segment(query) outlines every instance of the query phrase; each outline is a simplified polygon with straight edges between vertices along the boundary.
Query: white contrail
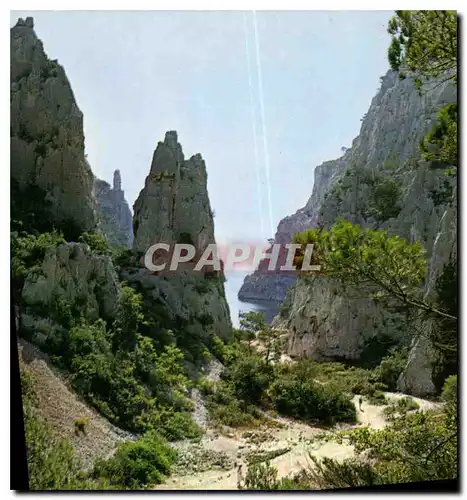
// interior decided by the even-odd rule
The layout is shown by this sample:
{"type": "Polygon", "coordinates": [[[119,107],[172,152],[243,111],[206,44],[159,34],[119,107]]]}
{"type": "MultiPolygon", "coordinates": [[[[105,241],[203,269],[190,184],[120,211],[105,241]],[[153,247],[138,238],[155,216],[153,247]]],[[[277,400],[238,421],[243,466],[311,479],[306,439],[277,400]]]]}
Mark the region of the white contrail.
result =
{"type": "Polygon", "coordinates": [[[268,203],[270,223],[271,237],[274,237],[273,215],[272,211],[271,190],[270,179],[269,158],[267,140],[267,133],[265,120],[264,105],[261,64],[259,47],[257,23],[256,18],[256,13],[253,9],[253,18],[255,39],[256,51],[256,55],[258,78],[260,104],[263,133],[263,143],[265,159],[266,180],[268,196],[268,203]]]}
{"type": "Polygon", "coordinates": [[[245,35],[245,45],[248,75],[248,79],[250,103],[252,123],[254,147],[255,165],[258,193],[258,200],[261,222],[261,233],[262,237],[266,237],[264,227],[264,217],[262,201],[262,195],[260,177],[260,171],[258,157],[258,152],[257,137],[253,95],[251,71],[251,66],[249,52],[247,22],[246,11],[243,15],[245,35]]]}

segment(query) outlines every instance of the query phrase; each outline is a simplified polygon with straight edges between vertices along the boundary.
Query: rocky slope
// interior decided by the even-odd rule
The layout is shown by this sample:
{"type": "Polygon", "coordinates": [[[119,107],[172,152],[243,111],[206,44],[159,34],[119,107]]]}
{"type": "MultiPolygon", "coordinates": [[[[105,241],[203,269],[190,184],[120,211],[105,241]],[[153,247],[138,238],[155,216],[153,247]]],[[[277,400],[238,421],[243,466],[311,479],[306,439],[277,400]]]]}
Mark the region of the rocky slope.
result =
{"type": "MultiPolygon", "coordinates": [[[[276,235],[276,241],[287,240],[295,232],[320,225],[330,226],[340,217],[365,226],[378,227],[400,235],[411,241],[420,240],[427,250],[430,261],[430,276],[439,272],[450,256],[445,247],[452,247],[454,232],[442,229],[441,221],[447,217],[452,220],[455,215],[443,216],[447,212],[457,212],[457,206],[449,207],[449,200],[442,195],[446,187],[446,176],[438,170],[432,169],[430,164],[418,161],[417,148],[420,140],[432,126],[436,113],[441,106],[456,99],[456,88],[446,83],[420,96],[410,79],[400,80],[394,72],[388,72],[382,79],[380,88],[363,120],[360,134],[341,158],[321,165],[315,171],[315,183],[312,196],[306,206],[295,214],[282,220],[276,235]],[[375,187],[382,180],[392,179],[398,187],[397,206],[391,207],[392,213],[378,221],[371,209],[378,202],[375,187]],[[446,237],[452,243],[442,243],[446,237]]],[[[277,318],[274,323],[291,331],[288,348],[290,354],[296,356],[308,356],[318,359],[342,359],[355,360],[372,354],[383,343],[408,341],[408,333],[402,317],[379,310],[372,302],[352,297],[337,285],[322,277],[300,279],[290,290],[283,317],[277,318]]],[[[420,380],[420,370],[415,369],[413,375],[406,379],[404,388],[418,394],[432,393],[433,387],[427,381],[427,373],[420,380]]],[[[448,181],[448,188],[452,190],[452,181],[448,181]]],[[[418,368],[421,361],[418,355],[418,368]]]]}
{"type": "Polygon", "coordinates": [[[48,58],[41,42],[34,31],[33,18],[20,19],[11,30],[11,125],[10,132],[12,189],[24,193],[31,203],[35,201],[47,207],[48,225],[63,228],[64,232],[73,237],[81,231],[91,230],[96,227],[95,201],[92,194],[93,186],[93,176],[84,154],[83,116],[77,105],[68,79],[62,66],[48,58]]]}
{"type": "Polygon", "coordinates": [[[121,188],[121,179],[120,170],[115,170],[113,178],[113,184],[112,188],[106,181],[94,178],[94,193],[96,200],[99,219],[99,227],[106,237],[111,246],[121,246],[132,247],[133,239],[132,214],[124,195],[124,191],[121,188]]]}
{"type": "Polygon", "coordinates": [[[21,338],[18,345],[21,372],[29,374],[32,378],[33,387],[37,398],[37,405],[40,415],[50,424],[55,437],[69,440],[79,461],[85,469],[89,469],[97,458],[108,458],[113,455],[120,443],[129,440],[137,440],[135,436],[118,428],[111,424],[94,409],[90,407],[70,388],[65,376],[53,367],[48,356],[42,352],[35,346],[21,338]],[[75,421],[80,418],[87,419],[86,433],[76,432],[75,421]]]}

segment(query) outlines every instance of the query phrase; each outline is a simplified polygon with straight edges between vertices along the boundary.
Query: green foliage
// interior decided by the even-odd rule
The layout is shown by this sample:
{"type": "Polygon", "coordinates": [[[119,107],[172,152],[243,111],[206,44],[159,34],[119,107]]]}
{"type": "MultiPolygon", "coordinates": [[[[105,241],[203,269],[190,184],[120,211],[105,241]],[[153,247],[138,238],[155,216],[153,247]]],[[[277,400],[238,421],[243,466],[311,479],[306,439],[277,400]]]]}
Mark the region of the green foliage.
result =
{"type": "Polygon", "coordinates": [[[107,241],[103,235],[97,232],[84,232],[78,239],[79,243],[83,243],[88,245],[93,253],[104,255],[110,255],[111,252],[107,241]]]}
{"type": "MultiPolygon", "coordinates": [[[[362,217],[366,220],[373,222],[378,227],[384,222],[391,218],[397,217],[401,209],[401,181],[397,173],[397,162],[394,166],[391,162],[386,162],[383,174],[372,169],[354,164],[347,168],[344,175],[332,188],[328,196],[326,196],[327,202],[337,203],[338,207],[344,201],[345,193],[349,192],[360,194],[354,202],[352,201],[353,210],[356,217],[362,217]]],[[[332,213],[339,209],[336,206],[332,213]]],[[[328,208],[324,208],[325,213],[328,208]]]]}
{"type": "Polygon", "coordinates": [[[445,178],[438,189],[434,189],[430,191],[430,196],[435,206],[444,205],[448,205],[452,203],[453,188],[450,182],[445,178]]]}
{"type": "Polygon", "coordinates": [[[395,180],[395,179],[387,177],[388,178],[381,178],[377,184],[375,185],[366,215],[372,217],[379,224],[380,224],[391,218],[397,217],[401,209],[399,202],[400,198],[400,183],[395,180]]]}
{"type": "Polygon", "coordinates": [[[37,409],[37,396],[34,390],[34,381],[31,373],[21,369],[21,382],[25,428],[25,435],[27,450],[27,458],[30,489],[39,491],[48,490],[76,490],[99,489],[112,489],[110,485],[100,478],[93,480],[81,469],[78,461],[68,440],[59,439],[53,434],[51,426],[41,417],[37,409]]]}
{"type": "Polygon", "coordinates": [[[75,429],[75,433],[78,434],[83,433],[81,434],[86,434],[86,429],[89,424],[89,417],[78,417],[74,422],[75,429]]]}
{"type": "Polygon", "coordinates": [[[309,422],[316,420],[329,424],[333,424],[337,421],[352,422],[356,422],[356,410],[349,397],[332,387],[318,384],[310,379],[302,377],[300,373],[294,371],[289,374],[278,379],[272,386],[270,392],[276,408],[279,413],[309,422]]]}
{"type": "MultiPolygon", "coordinates": [[[[388,52],[388,58],[392,68],[398,71],[402,78],[407,71],[414,75],[415,84],[420,90],[424,84],[430,91],[429,82],[431,78],[439,78],[441,82],[449,80],[457,85],[457,11],[396,11],[396,15],[392,17],[389,23],[388,32],[393,36],[388,52]]],[[[457,103],[451,103],[444,106],[438,114],[438,122],[420,145],[425,160],[432,161],[436,164],[457,166],[457,103]]]]}
{"type": "Polygon", "coordinates": [[[439,112],[437,116],[437,122],[430,133],[420,142],[420,148],[423,154],[423,158],[427,161],[432,161],[443,166],[452,166],[457,167],[458,163],[457,126],[458,114],[457,103],[451,103],[444,106],[439,112]]]}
{"type": "MultiPolygon", "coordinates": [[[[458,335],[458,324],[457,319],[443,317],[441,318],[435,317],[436,321],[434,326],[430,331],[430,340],[434,348],[434,355],[435,361],[433,371],[433,380],[439,391],[447,376],[457,373],[458,361],[457,349],[458,335]]],[[[458,305],[458,291],[457,260],[451,259],[445,265],[442,272],[436,281],[435,287],[436,293],[435,303],[438,308],[446,311],[453,317],[457,317],[458,305]]]]}
{"type": "MultiPolygon", "coordinates": [[[[388,52],[388,58],[392,69],[398,71],[404,76],[406,71],[412,72],[417,76],[429,78],[442,76],[446,79],[456,80],[457,74],[457,11],[429,10],[416,10],[412,11],[398,10],[389,22],[388,31],[391,36],[391,42],[388,52]]],[[[422,81],[418,80],[420,86],[422,81]]]]}
{"type": "Polygon", "coordinates": [[[131,287],[123,285],[117,303],[114,324],[114,349],[118,348],[132,350],[136,344],[136,337],[140,324],[144,320],[144,315],[142,314],[143,302],[142,296],[131,287]]]}
{"type": "MultiPolygon", "coordinates": [[[[313,243],[313,261],[321,266],[320,273],[337,280],[343,284],[357,290],[360,294],[369,296],[378,301],[385,300],[387,305],[394,301],[404,307],[416,308],[442,318],[457,319],[453,315],[424,300],[420,285],[426,274],[426,253],[418,241],[410,245],[400,236],[391,236],[385,231],[366,229],[339,218],[337,223],[329,230],[321,228],[309,230],[294,236],[294,242],[302,244],[313,243]]],[[[297,267],[303,262],[303,256],[299,256],[296,260],[297,267]]]]}
{"type": "Polygon", "coordinates": [[[53,249],[65,242],[62,234],[57,232],[47,233],[43,233],[37,236],[23,232],[20,233],[16,231],[11,233],[11,265],[13,281],[16,287],[21,288],[25,277],[28,271],[38,268],[42,263],[46,253],[49,249],[53,249]]]}
{"type": "Polygon", "coordinates": [[[254,463],[250,466],[248,468],[244,484],[238,484],[238,489],[257,490],[278,490],[277,469],[267,462],[265,463],[254,463]]]}
{"type": "Polygon", "coordinates": [[[385,396],[384,392],[376,390],[375,391],[371,391],[368,395],[368,399],[370,404],[377,406],[379,405],[383,405],[387,404],[387,400],[385,396]]]}
{"type": "Polygon", "coordinates": [[[408,358],[408,348],[401,348],[393,351],[391,354],[383,358],[381,362],[375,371],[375,376],[379,381],[383,383],[388,391],[397,391],[397,380],[405,368],[408,358]]]}
{"type": "Polygon", "coordinates": [[[343,461],[339,461],[326,457],[320,459],[309,454],[312,464],[307,468],[305,476],[309,485],[317,489],[332,489],[354,487],[368,486],[380,484],[380,479],[374,468],[368,463],[354,459],[347,459],[343,461]]]}
{"type": "Polygon", "coordinates": [[[445,409],[447,417],[448,425],[454,429],[457,425],[457,398],[458,394],[457,381],[457,375],[450,375],[446,380],[443,386],[442,394],[442,398],[445,404],[445,409]]]}
{"type": "Polygon", "coordinates": [[[97,462],[94,468],[94,477],[103,477],[107,479],[109,483],[120,488],[131,489],[146,489],[153,485],[161,483],[165,477],[170,473],[170,469],[175,460],[176,456],[174,449],[170,447],[162,437],[155,433],[151,432],[146,434],[136,442],[126,442],[121,445],[114,456],[107,460],[101,460],[97,462]]]}
{"type": "Polygon", "coordinates": [[[228,381],[234,389],[236,396],[245,404],[251,403],[256,404],[261,401],[264,391],[268,388],[273,376],[273,369],[263,358],[255,354],[239,358],[234,364],[227,367],[223,375],[223,379],[228,381]]]}
{"type": "Polygon", "coordinates": [[[41,77],[43,80],[47,80],[49,78],[58,76],[59,66],[57,60],[52,60],[48,59],[45,64],[41,69],[41,77]]]}
{"type": "Polygon", "coordinates": [[[395,403],[393,402],[383,410],[384,415],[386,415],[389,419],[393,419],[400,416],[406,415],[408,412],[418,410],[420,405],[410,397],[405,397],[398,399],[395,403]]]}

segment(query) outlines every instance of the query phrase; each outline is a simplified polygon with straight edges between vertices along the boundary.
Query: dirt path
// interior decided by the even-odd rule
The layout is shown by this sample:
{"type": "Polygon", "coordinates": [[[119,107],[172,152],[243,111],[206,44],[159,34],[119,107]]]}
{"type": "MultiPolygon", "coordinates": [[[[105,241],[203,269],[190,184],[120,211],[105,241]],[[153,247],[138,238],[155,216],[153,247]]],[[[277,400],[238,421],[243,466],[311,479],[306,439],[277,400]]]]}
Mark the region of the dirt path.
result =
{"type": "MultiPolygon", "coordinates": [[[[198,472],[190,472],[185,474],[183,470],[169,478],[165,484],[159,485],[154,489],[169,490],[237,490],[238,465],[242,465],[243,476],[246,472],[246,458],[248,453],[269,450],[276,450],[289,448],[289,451],[271,460],[271,464],[277,468],[279,478],[298,472],[308,464],[308,452],[318,457],[328,457],[342,460],[353,456],[353,448],[348,445],[332,442],[325,442],[319,438],[324,434],[322,429],[284,418],[273,419],[283,426],[279,428],[273,428],[267,427],[248,432],[236,430],[229,430],[229,436],[218,434],[209,429],[200,444],[196,445],[198,448],[221,454],[225,459],[226,465],[224,469],[214,468],[198,472]]],[[[335,430],[363,426],[369,426],[375,429],[382,429],[387,424],[383,412],[385,405],[377,406],[370,404],[364,399],[360,410],[359,403],[359,396],[355,396],[353,400],[357,410],[358,426],[336,426],[335,430]]],[[[439,404],[413,397],[423,410],[439,407],[439,404]]],[[[385,393],[388,400],[396,400],[407,396],[399,393],[385,393]]],[[[192,445],[185,443],[180,443],[180,450],[183,454],[192,445]]]]}

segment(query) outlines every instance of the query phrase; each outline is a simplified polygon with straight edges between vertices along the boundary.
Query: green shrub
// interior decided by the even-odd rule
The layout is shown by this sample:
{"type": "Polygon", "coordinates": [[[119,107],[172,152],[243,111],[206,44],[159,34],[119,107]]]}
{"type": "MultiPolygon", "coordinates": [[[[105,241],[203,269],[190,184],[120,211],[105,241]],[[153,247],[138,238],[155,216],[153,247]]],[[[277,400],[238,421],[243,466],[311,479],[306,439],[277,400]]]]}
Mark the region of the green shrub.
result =
{"type": "Polygon", "coordinates": [[[100,233],[96,232],[85,232],[78,238],[78,242],[86,244],[90,247],[91,251],[97,254],[110,255],[111,253],[108,243],[104,236],[100,233]]]}
{"type": "Polygon", "coordinates": [[[397,381],[400,375],[403,371],[407,363],[408,355],[408,350],[405,348],[403,349],[393,351],[390,355],[383,358],[379,366],[375,370],[375,377],[385,385],[387,390],[392,391],[397,390],[397,381]]]}
{"type": "Polygon", "coordinates": [[[192,439],[197,438],[202,435],[202,430],[196,423],[189,412],[176,412],[169,417],[163,425],[163,429],[161,431],[166,439],[170,441],[175,441],[187,438],[192,439]]]}
{"type": "Polygon", "coordinates": [[[319,459],[311,455],[309,456],[313,464],[306,470],[307,481],[317,489],[331,489],[355,487],[369,486],[381,484],[381,479],[371,464],[365,462],[354,458],[341,461],[326,457],[319,459]]]}
{"type": "Polygon", "coordinates": [[[262,357],[252,354],[252,355],[239,358],[227,368],[223,374],[223,378],[228,381],[234,389],[236,396],[245,403],[251,403],[256,404],[260,403],[264,392],[268,387],[273,377],[273,370],[271,366],[267,364],[262,357]]]}
{"type": "Polygon", "coordinates": [[[310,379],[301,379],[293,374],[287,377],[281,378],[275,382],[271,388],[271,395],[277,410],[279,413],[310,422],[316,420],[326,423],[333,423],[339,421],[356,422],[356,409],[349,396],[332,387],[317,384],[310,379]]]}
{"type": "Polygon", "coordinates": [[[382,391],[376,390],[371,392],[368,396],[369,403],[373,405],[385,405],[387,402],[385,395],[382,391]]]}
{"type": "Polygon", "coordinates": [[[26,273],[31,269],[42,264],[45,255],[48,250],[55,248],[61,244],[66,242],[62,234],[54,231],[49,233],[44,233],[37,236],[22,232],[11,232],[11,265],[13,281],[18,287],[22,286],[26,273]]]}
{"type": "Polygon", "coordinates": [[[442,398],[445,403],[445,409],[448,422],[448,425],[452,427],[457,427],[457,375],[450,375],[446,380],[444,384],[442,394],[442,398]]]}
{"type": "Polygon", "coordinates": [[[86,429],[89,424],[90,420],[89,417],[79,417],[74,420],[75,433],[78,434],[83,433],[81,434],[86,434],[86,429]]]}
{"type": "Polygon", "coordinates": [[[167,444],[166,440],[156,433],[152,432],[145,435],[136,442],[126,442],[120,445],[115,455],[111,458],[107,460],[99,460],[94,467],[94,477],[102,477],[108,480],[110,484],[123,488],[134,489],[144,489],[162,482],[165,476],[169,475],[171,467],[175,460],[176,456],[175,450],[167,444]]]}
{"type": "Polygon", "coordinates": [[[249,466],[246,474],[244,484],[238,484],[238,489],[257,490],[278,490],[277,469],[267,462],[265,463],[255,463],[249,466]]]}

